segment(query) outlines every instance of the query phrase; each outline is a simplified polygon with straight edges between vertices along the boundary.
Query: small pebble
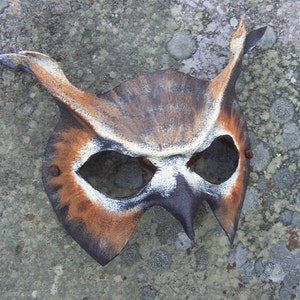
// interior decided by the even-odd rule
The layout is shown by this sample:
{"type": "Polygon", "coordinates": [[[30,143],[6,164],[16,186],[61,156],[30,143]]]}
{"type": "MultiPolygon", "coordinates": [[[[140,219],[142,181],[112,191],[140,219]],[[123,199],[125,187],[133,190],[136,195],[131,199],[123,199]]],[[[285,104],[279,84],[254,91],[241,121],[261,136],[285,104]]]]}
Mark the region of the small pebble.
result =
{"type": "Polygon", "coordinates": [[[158,291],[151,286],[149,285],[142,287],[142,295],[143,293],[142,298],[144,300],[154,300],[156,297],[158,293],[158,291]]]}
{"type": "Polygon", "coordinates": [[[293,212],[289,210],[286,210],[282,212],[280,218],[282,222],[285,226],[291,225],[293,214],[293,212]]]}
{"type": "Polygon", "coordinates": [[[255,171],[259,172],[264,170],[266,168],[270,161],[270,155],[269,150],[267,146],[261,143],[255,147],[253,151],[254,155],[252,161],[251,159],[251,163],[253,166],[255,171]]]}
{"type": "Polygon", "coordinates": [[[271,119],[276,122],[285,123],[286,123],[292,119],[294,114],[294,107],[292,103],[286,99],[282,98],[280,98],[276,100],[271,107],[270,114],[271,112],[271,119]]]}
{"type": "Polygon", "coordinates": [[[263,263],[263,268],[264,266],[263,272],[260,277],[260,279],[264,282],[269,282],[270,280],[273,282],[278,283],[282,282],[286,274],[285,273],[280,264],[276,262],[272,259],[269,259],[264,262],[263,263]]]}
{"type": "Polygon", "coordinates": [[[255,260],[253,259],[251,260],[247,260],[240,268],[240,277],[242,282],[245,283],[249,283],[253,277],[254,273],[254,268],[255,260]]]}
{"type": "Polygon", "coordinates": [[[148,276],[145,270],[140,270],[136,275],[138,282],[146,282],[148,280],[148,276]]]}
{"type": "Polygon", "coordinates": [[[236,28],[239,22],[239,20],[237,18],[233,17],[230,19],[230,25],[234,28],[236,28]]]}
{"type": "Polygon", "coordinates": [[[264,192],[267,188],[267,182],[268,184],[267,180],[264,176],[260,176],[257,182],[257,186],[256,184],[257,189],[261,191],[262,192],[264,192]]]}
{"type": "Polygon", "coordinates": [[[169,53],[178,59],[186,59],[190,57],[195,53],[196,49],[196,43],[195,39],[193,39],[190,33],[186,31],[179,31],[175,32],[172,38],[168,43],[167,46],[169,53]]]}
{"type": "Polygon", "coordinates": [[[22,103],[19,108],[20,108],[20,109],[24,114],[26,116],[30,116],[34,110],[34,108],[32,104],[27,102],[23,103],[22,103]]]}
{"type": "Polygon", "coordinates": [[[176,249],[184,251],[192,247],[192,242],[186,234],[187,233],[181,232],[179,232],[176,239],[175,244],[176,249]]]}
{"type": "Polygon", "coordinates": [[[181,228],[177,221],[175,220],[171,220],[170,222],[166,222],[158,224],[156,231],[156,235],[158,238],[161,244],[172,244],[175,240],[177,236],[178,232],[181,228]]]}
{"type": "MultiPolygon", "coordinates": [[[[283,285],[280,289],[279,294],[279,300],[281,300],[294,299],[291,296],[292,294],[295,295],[294,292],[291,288],[284,286],[283,285]]],[[[297,299],[296,297],[295,299],[297,299]]]]}
{"type": "Polygon", "coordinates": [[[127,245],[123,250],[120,255],[121,261],[127,265],[132,265],[137,262],[140,258],[141,257],[139,252],[138,245],[139,244],[130,244],[132,245],[127,245]]]}
{"type": "Polygon", "coordinates": [[[293,185],[295,181],[295,177],[294,173],[289,172],[289,170],[287,169],[281,169],[277,170],[273,178],[275,185],[280,189],[284,189],[288,188],[293,185]]]}
{"type": "Polygon", "coordinates": [[[166,251],[162,250],[158,250],[156,251],[152,251],[150,254],[149,266],[150,270],[156,273],[160,272],[164,270],[169,269],[171,262],[170,256],[166,251]]]}
{"type": "Polygon", "coordinates": [[[289,149],[294,149],[300,147],[300,131],[296,124],[294,123],[289,123],[285,125],[283,129],[282,139],[282,143],[289,149]]]}

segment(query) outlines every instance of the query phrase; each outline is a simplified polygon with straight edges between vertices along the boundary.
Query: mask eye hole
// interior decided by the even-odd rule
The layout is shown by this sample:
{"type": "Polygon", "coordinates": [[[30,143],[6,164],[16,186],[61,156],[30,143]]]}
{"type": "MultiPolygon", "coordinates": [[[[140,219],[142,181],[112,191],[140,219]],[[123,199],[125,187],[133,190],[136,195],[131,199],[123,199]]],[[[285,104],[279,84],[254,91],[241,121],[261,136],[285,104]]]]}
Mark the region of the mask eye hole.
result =
{"type": "Polygon", "coordinates": [[[77,173],[95,189],[113,198],[122,198],[134,196],[146,186],[153,176],[156,170],[155,166],[148,160],[144,158],[138,158],[132,157],[113,151],[104,151],[95,154],[90,157],[77,172],[77,173]]]}
{"type": "Polygon", "coordinates": [[[193,171],[207,181],[214,184],[220,184],[224,182],[232,176],[236,169],[238,165],[239,157],[239,153],[235,145],[233,139],[228,135],[224,135],[226,136],[221,136],[215,139],[209,147],[202,152],[196,153],[192,156],[187,165],[193,171]]]}

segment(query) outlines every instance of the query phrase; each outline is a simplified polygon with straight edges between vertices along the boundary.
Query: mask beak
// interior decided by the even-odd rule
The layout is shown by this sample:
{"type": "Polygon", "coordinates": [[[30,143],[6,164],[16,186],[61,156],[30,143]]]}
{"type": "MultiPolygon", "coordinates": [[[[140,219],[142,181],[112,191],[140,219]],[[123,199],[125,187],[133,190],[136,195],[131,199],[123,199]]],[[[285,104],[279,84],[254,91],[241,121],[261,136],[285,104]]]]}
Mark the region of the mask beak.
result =
{"type": "Polygon", "coordinates": [[[162,200],[160,195],[158,198],[154,195],[151,196],[151,206],[158,205],[163,207],[177,219],[182,225],[185,232],[190,239],[193,240],[195,235],[194,230],[193,223],[196,216],[199,208],[202,202],[200,195],[196,195],[194,191],[192,191],[190,186],[182,175],[177,175],[177,183],[176,187],[170,195],[162,200]]]}

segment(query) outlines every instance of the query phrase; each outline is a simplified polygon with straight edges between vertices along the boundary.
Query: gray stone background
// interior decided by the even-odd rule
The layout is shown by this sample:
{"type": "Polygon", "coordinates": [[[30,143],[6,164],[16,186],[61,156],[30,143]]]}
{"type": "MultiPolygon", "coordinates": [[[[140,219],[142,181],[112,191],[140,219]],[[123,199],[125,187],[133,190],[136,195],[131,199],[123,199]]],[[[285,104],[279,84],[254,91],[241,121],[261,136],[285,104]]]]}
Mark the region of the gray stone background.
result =
{"type": "Polygon", "coordinates": [[[232,248],[207,205],[202,208],[196,221],[196,237],[193,244],[188,240],[177,222],[162,209],[153,208],[144,215],[134,235],[121,255],[104,267],[100,266],[75,243],[57,220],[44,191],[41,180],[41,166],[43,154],[48,138],[58,119],[58,110],[52,97],[30,76],[0,67],[0,227],[0,299],[300,299],[300,242],[299,237],[300,213],[299,171],[300,143],[299,102],[300,2],[296,0],[267,1],[257,0],[242,1],[192,0],[116,0],[40,1],[0,0],[0,37],[1,53],[29,50],[43,52],[58,60],[70,81],[81,89],[99,93],[109,90],[124,80],[159,69],[177,69],[201,78],[211,78],[223,68],[228,59],[229,39],[241,16],[245,17],[248,29],[268,24],[268,30],[260,45],[244,58],[243,70],[237,85],[239,99],[248,121],[254,155],[250,182],[236,238],[232,248]]]}

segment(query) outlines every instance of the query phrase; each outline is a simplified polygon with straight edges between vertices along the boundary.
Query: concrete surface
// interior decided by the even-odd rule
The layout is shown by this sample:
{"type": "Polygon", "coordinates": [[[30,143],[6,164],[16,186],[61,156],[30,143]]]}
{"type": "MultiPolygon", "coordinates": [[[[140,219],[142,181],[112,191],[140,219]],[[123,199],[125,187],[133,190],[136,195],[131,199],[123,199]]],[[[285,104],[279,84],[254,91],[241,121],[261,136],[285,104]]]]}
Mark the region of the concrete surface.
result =
{"type": "Polygon", "coordinates": [[[299,18],[300,2],[296,0],[268,1],[255,0],[245,1],[190,0],[164,1],[127,0],[37,1],[0,0],[0,48],[2,53],[30,50],[46,53],[59,61],[70,81],[80,88],[98,93],[108,90],[124,80],[155,70],[173,68],[204,78],[210,78],[219,72],[227,61],[229,38],[240,16],[244,16],[249,29],[268,24],[268,31],[260,46],[244,57],[243,71],[237,86],[240,103],[247,117],[254,153],[250,183],[236,238],[232,247],[207,206],[202,208],[196,221],[196,237],[193,244],[186,238],[180,225],[162,209],[154,208],[145,214],[134,235],[121,255],[104,267],[98,264],[69,237],[58,221],[43,190],[41,179],[41,164],[45,146],[58,118],[58,110],[51,96],[30,76],[0,67],[0,241],[0,299],[242,299],[300,299],[300,193],[299,189],[300,145],[299,97],[300,77],[300,23],[299,18]],[[190,44],[181,51],[178,37],[190,44]],[[176,33],[177,43],[168,43],[176,33]]]}

